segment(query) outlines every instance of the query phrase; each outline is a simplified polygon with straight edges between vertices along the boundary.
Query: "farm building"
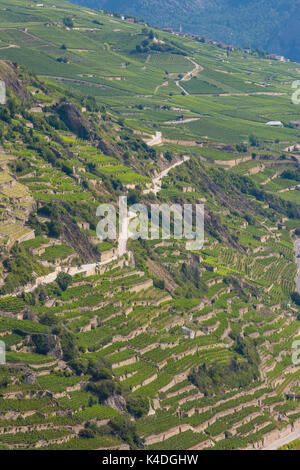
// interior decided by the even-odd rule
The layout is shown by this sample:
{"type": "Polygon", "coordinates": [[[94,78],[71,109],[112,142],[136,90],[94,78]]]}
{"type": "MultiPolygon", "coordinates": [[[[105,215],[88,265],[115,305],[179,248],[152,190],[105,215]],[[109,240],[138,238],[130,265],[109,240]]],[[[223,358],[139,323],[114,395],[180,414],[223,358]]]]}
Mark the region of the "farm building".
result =
{"type": "Polygon", "coordinates": [[[275,54],[269,54],[268,56],[267,54],[267,59],[272,60],[273,60],[281,62],[285,62],[288,60],[283,56],[282,56],[275,54]]]}
{"type": "Polygon", "coordinates": [[[284,127],[283,123],[280,121],[270,121],[266,123],[266,125],[276,127],[284,127]]]}

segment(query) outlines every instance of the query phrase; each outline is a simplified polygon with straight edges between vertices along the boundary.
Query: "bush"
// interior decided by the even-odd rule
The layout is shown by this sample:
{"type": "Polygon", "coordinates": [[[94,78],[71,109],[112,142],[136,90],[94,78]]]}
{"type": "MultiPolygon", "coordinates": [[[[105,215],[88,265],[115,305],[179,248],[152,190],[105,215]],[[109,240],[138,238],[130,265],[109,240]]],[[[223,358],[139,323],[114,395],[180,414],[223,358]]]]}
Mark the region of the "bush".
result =
{"type": "Polygon", "coordinates": [[[32,335],[32,341],[36,348],[36,353],[44,355],[46,355],[52,350],[56,347],[56,340],[54,336],[52,335],[34,334],[36,335],[32,335]]]}
{"type": "Polygon", "coordinates": [[[89,360],[88,367],[88,372],[92,377],[93,381],[102,380],[108,380],[112,379],[112,368],[110,362],[104,358],[100,358],[97,360],[92,360],[94,359],[89,360]]]}
{"type": "Polygon", "coordinates": [[[135,418],[139,418],[149,413],[149,402],[148,398],[143,397],[139,396],[131,396],[127,399],[126,404],[126,406],[129,413],[133,415],[135,418]]]}
{"type": "Polygon", "coordinates": [[[136,449],[142,447],[142,441],[138,435],[136,430],[136,426],[130,421],[128,417],[122,416],[116,416],[111,419],[110,425],[113,431],[116,435],[124,441],[128,443],[131,449],[136,449]]]}
{"type": "Polygon", "coordinates": [[[87,386],[87,391],[89,391],[95,395],[98,399],[99,403],[103,403],[110,397],[114,395],[120,395],[121,393],[121,387],[119,383],[117,381],[113,380],[101,380],[96,383],[91,382],[87,386]]]}
{"type": "Polygon", "coordinates": [[[66,291],[69,286],[72,282],[72,276],[67,273],[61,272],[57,277],[56,281],[62,291],[66,291]]]}
{"type": "Polygon", "coordinates": [[[291,298],[294,303],[299,306],[300,306],[300,294],[296,292],[294,292],[293,294],[292,292],[291,298]]]}
{"type": "Polygon", "coordinates": [[[66,17],[63,19],[63,23],[66,27],[73,28],[74,26],[74,24],[72,18],[68,17],[66,17]]]}

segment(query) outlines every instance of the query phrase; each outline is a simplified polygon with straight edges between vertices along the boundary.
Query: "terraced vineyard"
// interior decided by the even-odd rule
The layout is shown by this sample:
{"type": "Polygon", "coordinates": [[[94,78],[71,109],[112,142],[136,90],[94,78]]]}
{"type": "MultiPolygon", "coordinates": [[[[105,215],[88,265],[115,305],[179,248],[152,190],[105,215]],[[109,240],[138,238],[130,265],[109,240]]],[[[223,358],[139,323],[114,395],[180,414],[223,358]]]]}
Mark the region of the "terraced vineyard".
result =
{"type": "Polygon", "coordinates": [[[14,1],[14,6],[0,0],[0,76],[7,83],[7,105],[0,107],[0,339],[6,353],[6,361],[0,359],[0,449],[16,449],[227,449],[264,448],[300,429],[299,368],[292,360],[293,342],[300,339],[299,299],[296,285],[297,269],[294,243],[300,233],[299,166],[299,129],[289,123],[297,116],[298,107],[290,103],[291,82],[299,77],[299,63],[280,64],[242,50],[224,51],[219,47],[155,30],[146,25],[56,1],[56,8],[47,0],[41,8],[35,3],[14,1]],[[174,237],[156,240],[115,237],[102,241],[97,235],[99,203],[110,203],[117,209],[118,197],[126,195],[129,204],[205,204],[205,241],[201,250],[188,250],[187,240],[174,237]],[[264,124],[274,118],[282,120],[284,127],[274,128],[264,124]]]}

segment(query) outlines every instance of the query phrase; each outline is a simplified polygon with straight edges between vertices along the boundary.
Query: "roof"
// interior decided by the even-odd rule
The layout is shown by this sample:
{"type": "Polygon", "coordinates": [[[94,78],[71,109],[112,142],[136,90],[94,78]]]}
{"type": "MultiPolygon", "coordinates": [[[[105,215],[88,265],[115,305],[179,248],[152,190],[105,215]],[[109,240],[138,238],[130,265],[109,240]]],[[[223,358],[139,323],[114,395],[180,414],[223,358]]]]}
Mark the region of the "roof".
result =
{"type": "Polygon", "coordinates": [[[265,124],[269,126],[274,126],[283,127],[283,123],[280,121],[270,121],[265,124]]]}

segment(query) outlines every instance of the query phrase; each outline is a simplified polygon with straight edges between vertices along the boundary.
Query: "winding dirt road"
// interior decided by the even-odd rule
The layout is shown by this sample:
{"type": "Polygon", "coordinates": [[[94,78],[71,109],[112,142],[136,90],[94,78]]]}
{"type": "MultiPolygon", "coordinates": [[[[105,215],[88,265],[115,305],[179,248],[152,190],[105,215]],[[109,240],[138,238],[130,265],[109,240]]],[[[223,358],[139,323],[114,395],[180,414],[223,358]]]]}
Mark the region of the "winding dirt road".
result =
{"type": "Polygon", "coordinates": [[[180,84],[188,81],[195,77],[202,71],[203,71],[203,67],[199,64],[195,62],[192,58],[188,57],[187,59],[195,66],[193,70],[184,74],[183,78],[180,80],[176,81],[176,84],[186,96],[190,96],[190,93],[180,84]]]}
{"type": "Polygon", "coordinates": [[[152,180],[154,188],[152,192],[156,195],[158,194],[158,193],[161,189],[162,179],[165,178],[172,169],[181,165],[190,159],[190,157],[186,156],[184,156],[183,159],[175,163],[166,169],[161,172],[161,173],[152,180]]]}

